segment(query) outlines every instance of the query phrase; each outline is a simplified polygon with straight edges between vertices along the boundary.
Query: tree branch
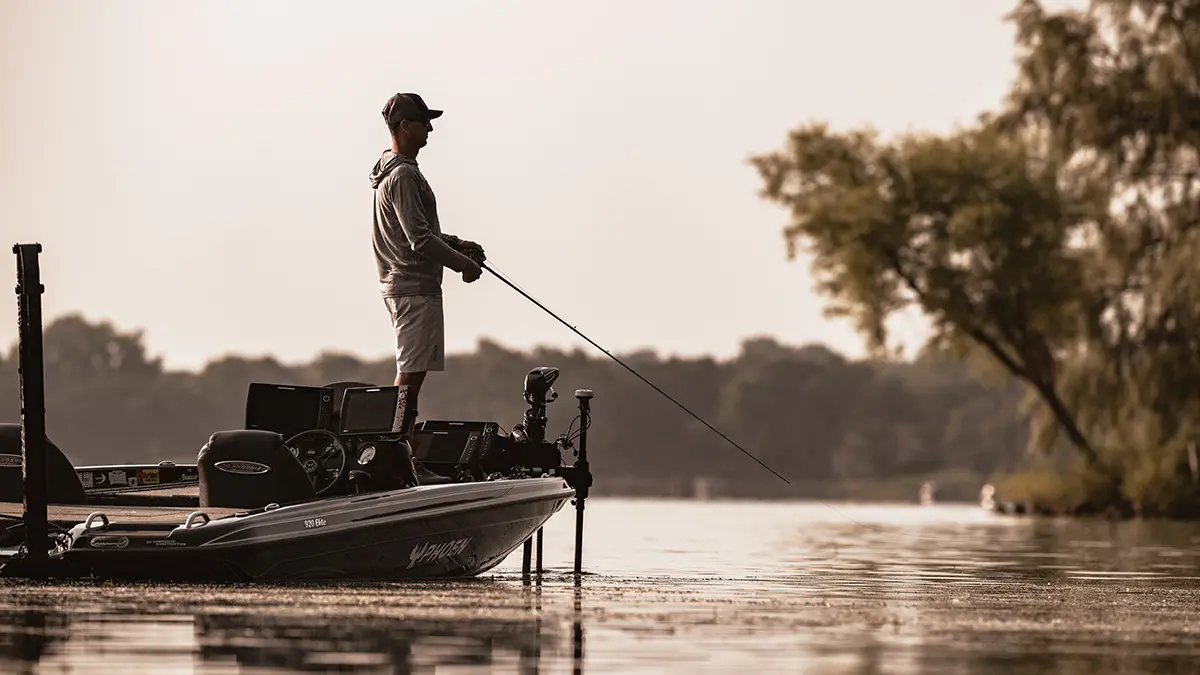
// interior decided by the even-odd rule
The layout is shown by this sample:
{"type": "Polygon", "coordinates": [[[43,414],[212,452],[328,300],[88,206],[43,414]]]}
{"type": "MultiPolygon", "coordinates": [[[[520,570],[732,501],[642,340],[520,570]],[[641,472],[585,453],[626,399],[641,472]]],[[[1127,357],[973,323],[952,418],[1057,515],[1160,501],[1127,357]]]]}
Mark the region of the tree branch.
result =
{"type": "MultiPolygon", "coordinates": [[[[1031,385],[1050,409],[1055,419],[1064,430],[1069,439],[1090,465],[1116,481],[1118,477],[1099,457],[1095,450],[1056,391],[1053,382],[1044,380],[1029,371],[1028,364],[1019,362],[983,329],[963,319],[955,326],[983,347],[998,361],[1015,376],[1031,385]]],[[[888,262],[892,270],[919,299],[925,300],[927,295],[913,276],[906,271],[897,250],[881,246],[873,246],[888,262]]]]}

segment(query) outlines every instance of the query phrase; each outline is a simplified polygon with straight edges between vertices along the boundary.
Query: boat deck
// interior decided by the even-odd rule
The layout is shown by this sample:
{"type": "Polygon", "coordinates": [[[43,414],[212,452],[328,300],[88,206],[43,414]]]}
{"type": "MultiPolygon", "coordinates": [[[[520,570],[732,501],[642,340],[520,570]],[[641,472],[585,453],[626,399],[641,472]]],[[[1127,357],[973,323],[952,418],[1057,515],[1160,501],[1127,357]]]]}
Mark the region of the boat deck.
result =
{"type": "MultiPolygon", "coordinates": [[[[68,523],[75,524],[84,522],[92,512],[102,512],[112,524],[183,524],[189,513],[198,510],[204,511],[212,520],[245,511],[245,509],[156,506],[129,506],[98,504],[74,505],[60,505],[52,504],[47,507],[48,521],[62,525],[68,523]]],[[[0,502],[0,516],[7,516],[19,518],[23,517],[24,507],[22,503],[0,502]]]]}
{"type": "MultiPolygon", "coordinates": [[[[92,512],[102,512],[111,523],[138,524],[183,524],[189,513],[202,509],[212,520],[240,512],[246,509],[198,507],[198,487],[193,485],[163,487],[148,487],[117,490],[99,490],[89,491],[87,504],[48,504],[47,509],[48,520],[61,526],[84,522],[92,512]]],[[[22,518],[25,506],[19,502],[0,502],[0,516],[22,518]]]]}
{"type": "Polygon", "coordinates": [[[121,489],[93,490],[88,491],[89,498],[103,500],[131,498],[131,499],[160,498],[193,498],[198,505],[199,495],[199,487],[195,484],[187,485],[159,486],[147,486],[121,489]]]}

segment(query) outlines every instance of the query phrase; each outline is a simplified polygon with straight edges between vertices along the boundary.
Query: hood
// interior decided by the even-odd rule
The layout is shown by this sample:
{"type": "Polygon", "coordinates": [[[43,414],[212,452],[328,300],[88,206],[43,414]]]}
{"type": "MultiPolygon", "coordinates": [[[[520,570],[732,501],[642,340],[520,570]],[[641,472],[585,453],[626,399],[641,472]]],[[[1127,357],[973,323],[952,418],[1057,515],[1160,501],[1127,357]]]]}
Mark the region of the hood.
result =
{"type": "Polygon", "coordinates": [[[370,183],[373,189],[378,187],[381,181],[396,167],[403,163],[416,164],[412,159],[388,149],[384,151],[371,170],[369,177],[370,183]]]}

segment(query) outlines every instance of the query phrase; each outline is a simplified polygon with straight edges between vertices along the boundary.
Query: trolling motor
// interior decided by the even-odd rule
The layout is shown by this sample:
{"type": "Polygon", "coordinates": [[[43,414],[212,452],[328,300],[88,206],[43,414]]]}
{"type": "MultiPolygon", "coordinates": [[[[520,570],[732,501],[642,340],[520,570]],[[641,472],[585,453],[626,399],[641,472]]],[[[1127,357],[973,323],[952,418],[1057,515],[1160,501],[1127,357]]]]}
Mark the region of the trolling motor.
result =
{"type": "Polygon", "coordinates": [[[547,423],[546,405],[557,400],[558,394],[552,386],[559,376],[559,369],[551,367],[543,366],[534,368],[527,373],[524,382],[524,400],[529,404],[522,421],[515,425],[512,432],[514,440],[524,442],[541,443],[545,442],[545,431],[547,423]]]}
{"type": "Polygon", "coordinates": [[[507,438],[491,446],[481,459],[481,468],[485,476],[519,477],[547,475],[562,463],[561,450],[566,447],[561,439],[549,442],[546,438],[547,417],[545,407],[559,397],[552,385],[560,374],[557,368],[543,366],[530,370],[525,378],[524,399],[529,405],[521,421],[515,424],[507,438]]]}

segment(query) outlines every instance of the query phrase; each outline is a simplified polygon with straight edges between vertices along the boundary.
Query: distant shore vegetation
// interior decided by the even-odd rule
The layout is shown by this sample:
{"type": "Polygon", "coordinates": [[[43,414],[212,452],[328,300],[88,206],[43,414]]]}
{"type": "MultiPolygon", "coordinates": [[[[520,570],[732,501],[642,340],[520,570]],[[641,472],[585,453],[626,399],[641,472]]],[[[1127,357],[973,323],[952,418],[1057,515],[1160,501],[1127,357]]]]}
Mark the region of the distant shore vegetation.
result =
{"type": "MultiPolygon", "coordinates": [[[[485,339],[472,353],[449,355],[446,371],[428,379],[420,400],[421,419],[495,420],[509,430],[526,409],[521,395],[524,376],[534,366],[560,367],[559,400],[550,405],[550,437],[563,433],[576,415],[575,388],[595,390],[589,446],[598,495],[764,498],[807,498],[916,501],[922,484],[933,483],[937,499],[975,501],[983,484],[1021,466],[1027,437],[1019,417],[1019,388],[980,384],[962,363],[934,356],[903,363],[850,360],[822,345],[788,346],[767,338],[746,339],[737,358],[662,358],[648,351],[617,356],[793,483],[786,485],[605,355],[579,350],[510,350],[485,339]]],[[[388,384],[395,373],[391,359],[364,360],[348,354],[325,354],[307,363],[286,364],[271,358],[230,355],[211,361],[197,371],[170,371],[146,351],[140,331],[118,329],[110,323],[68,314],[47,323],[43,333],[48,433],[75,465],[116,462],[194,461],[198,450],[214,431],[243,427],[246,390],[250,382],[314,385],[343,381],[388,384]]],[[[21,418],[15,344],[0,363],[0,419],[15,422],[21,418]]]]}

